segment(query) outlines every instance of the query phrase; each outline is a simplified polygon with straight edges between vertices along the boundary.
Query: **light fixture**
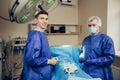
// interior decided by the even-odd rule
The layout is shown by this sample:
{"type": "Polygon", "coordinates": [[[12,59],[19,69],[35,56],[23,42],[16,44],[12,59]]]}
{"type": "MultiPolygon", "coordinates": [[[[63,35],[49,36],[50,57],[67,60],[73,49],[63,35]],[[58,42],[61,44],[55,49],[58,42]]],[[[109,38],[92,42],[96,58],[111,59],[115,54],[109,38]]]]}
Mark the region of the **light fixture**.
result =
{"type": "Polygon", "coordinates": [[[9,12],[9,17],[11,22],[15,22],[14,21],[18,23],[24,23],[28,22],[33,19],[34,19],[35,14],[37,11],[44,10],[48,11],[53,5],[56,5],[54,4],[60,0],[11,0],[11,2],[8,10],[9,12]]]}

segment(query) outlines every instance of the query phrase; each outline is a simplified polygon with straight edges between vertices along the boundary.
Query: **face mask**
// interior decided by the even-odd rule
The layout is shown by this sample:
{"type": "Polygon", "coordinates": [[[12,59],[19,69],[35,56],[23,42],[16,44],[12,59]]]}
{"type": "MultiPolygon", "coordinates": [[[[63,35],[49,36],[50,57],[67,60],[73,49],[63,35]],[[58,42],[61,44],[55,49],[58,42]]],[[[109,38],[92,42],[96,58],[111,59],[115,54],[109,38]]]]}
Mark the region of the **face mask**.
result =
{"type": "Polygon", "coordinates": [[[93,26],[89,27],[88,28],[89,33],[94,34],[99,30],[95,27],[91,27],[93,26]]]}

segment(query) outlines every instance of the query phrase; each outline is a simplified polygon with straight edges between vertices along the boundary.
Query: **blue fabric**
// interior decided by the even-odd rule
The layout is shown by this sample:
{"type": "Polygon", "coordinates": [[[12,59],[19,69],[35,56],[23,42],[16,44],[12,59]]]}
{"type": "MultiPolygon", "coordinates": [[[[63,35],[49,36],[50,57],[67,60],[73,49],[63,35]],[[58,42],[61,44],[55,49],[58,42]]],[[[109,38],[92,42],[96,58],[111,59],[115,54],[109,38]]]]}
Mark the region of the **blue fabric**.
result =
{"type": "Polygon", "coordinates": [[[69,76],[68,80],[102,80],[99,78],[95,78],[89,79],[78,77],[73,76],[69,76]]]}
{"type": "Polygon", "coordinates": [[[80,63],[84,63],[86,61],[85,58],[80,58],[79,61],[80,63]]]}
{"type": "Polygon", "coordinates": [[[51,80],[51,73],[52,75],[51,71],[52,73],[51,69],[52,71],[52,66],[47,64],[47,60],[51,58],[51,56],[48,43],[46,36],[44,32],[36,31],[37,30],[33,30],[29,32],[27,41],[24,52],[24,60],[23,69],[22,73],[21,78],[20,80],[51,80]]]}
{"type": "MultiPolygon", "coordinates": [[[[85,59],[86,61],[84,63],[84,71],[90,75],[95,78],[98,77],[102,79],[103,80],[113,80],[113,77],[111,67],[110,67],[113,62],[115,58],[115,53],[114,46],[113,42],[111,38],[105,34],[101,33],[100,33],[96,35],[91,35],[87,37],[83,40],[83,42],[82,47],[83,45],[85,49],[84,53],[85,51],[85,59]]],[[[82,49],[81,51],[83,51],[82,49]]]]}
{"type": "Polygon", "coordinates": [[[81,69],[82,65],[82,64],[79,63],[79,60],[80,48],[79,48],[75,46],[70,45],[68,46],[54,46],[50,47],[51,55],[58,58],[58,60],[59,60],[57,65],[54,67],[54,71],[52,76],[52,80],[67,80],[69,76],[73,76],[89,79],[90,79],[92,78],[81,69]],[[66,72],[66,70],[70,70],[68,68],[72,66],[68,66],[69,64],[72,65],[72,64],[76,66],[77,68],[78,69],[74,71],[76,72],[70,73],[68,72],[70,71],[66,72]]]}

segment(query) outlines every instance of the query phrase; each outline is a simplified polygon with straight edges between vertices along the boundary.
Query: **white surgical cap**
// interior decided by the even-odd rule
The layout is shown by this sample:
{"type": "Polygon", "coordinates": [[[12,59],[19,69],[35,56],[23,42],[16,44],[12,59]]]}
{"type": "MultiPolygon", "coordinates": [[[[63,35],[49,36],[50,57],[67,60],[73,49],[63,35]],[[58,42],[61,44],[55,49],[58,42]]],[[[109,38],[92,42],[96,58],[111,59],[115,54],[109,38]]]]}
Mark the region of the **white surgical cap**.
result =
{"type": "Polygon", "coordinates": [[[102,26],[102,22],[100,18],[101,17],[95,16],[93,16],[89,18],[88,21],[88,22],[92,22],[93,20],[97,20],[98,25],[101,27],[102,26]]]}

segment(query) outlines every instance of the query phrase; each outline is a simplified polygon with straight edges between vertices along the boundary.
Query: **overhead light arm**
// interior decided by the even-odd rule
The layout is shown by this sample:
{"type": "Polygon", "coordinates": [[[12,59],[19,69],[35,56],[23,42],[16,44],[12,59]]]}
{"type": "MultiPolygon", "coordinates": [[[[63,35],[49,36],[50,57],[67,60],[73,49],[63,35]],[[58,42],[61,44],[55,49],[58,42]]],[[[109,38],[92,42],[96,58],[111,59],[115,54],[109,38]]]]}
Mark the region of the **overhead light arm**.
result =
{"type": "Polygon", "coordinates": [[[38,7],[40,10],[44,10],[41,5],[38,5],[38,7]]]}
{"type": "Polygon", "coordinates": [[[19,4],[18,0],[16,0],[12,7],[11,11],[10,9],[9,17],[11,22],[15,21],[14,18],[14,13],[16,9],[19,4]]]}

